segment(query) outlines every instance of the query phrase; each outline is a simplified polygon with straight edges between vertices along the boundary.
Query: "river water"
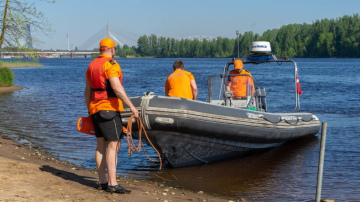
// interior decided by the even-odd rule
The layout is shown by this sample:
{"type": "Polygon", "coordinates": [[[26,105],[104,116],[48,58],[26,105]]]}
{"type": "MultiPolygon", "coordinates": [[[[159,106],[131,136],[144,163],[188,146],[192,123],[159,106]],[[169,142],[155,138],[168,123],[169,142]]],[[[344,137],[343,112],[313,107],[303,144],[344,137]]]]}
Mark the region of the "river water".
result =
{"type": "MultiPolygon", "coordinates": [[[[54,156],[67,161],[90,168],[95,168],[94,159],[95,137],[76,132],[76,122],[79,117],[87,115],[83,94],[85,83],[85,72],[91,59],[81,58],[56,58],[39,60],[45,67],[12,69],[15,75],[15,85],[24,87],[23,90],[0,95],[0,136],[7,136],[21,143],[40,147],[54,156]]],[[[119,156],[118,171],[120,175],[131,175],[138,178],[162,181],[168,185],[238,199],[242,198],[255,201],[309,201],[315,199],[320,139],[320,132],[316,136],[289,143],[279,147],[243,158],[230,161],[186,168],[158,170],[158,164],[150,162],[143,153],[135,153],[129,158],[127,151],[127,141],[123,139],[119,156]]],[[[323,181],[322,198],[329,198],[341,201],[360,201],[360,123],[359,119],[360,113],[360,59],[300,59],[295,59],[298,65],[301,88],[304,93],[301,97],[301,111],[314,113],[323,122],[328,122],[323,181]]],[[[172,72],[172,64],[177,59],[118,59],[124,74],[124,86],[129,96],[138,96],[149,90],[158,95],[163,95],[166,77],[172,72]]],[[[294,106],[293,68],[287,64],[275,65],[264,64],[246,68],[254,75],[257,86],[266,87],[268,108],[269,112],[291,112],[294,106]]],[[[185,68],[194,74],[199,90],[198,100],[205,101],[207,92],[207,76],[215,74],[220,74],[229,58],[211,59],[192,59],[184,58],[185,68]]],[[[147,153],[153,158],[157,157],[151,147],[145,146],[147,153]]]]}

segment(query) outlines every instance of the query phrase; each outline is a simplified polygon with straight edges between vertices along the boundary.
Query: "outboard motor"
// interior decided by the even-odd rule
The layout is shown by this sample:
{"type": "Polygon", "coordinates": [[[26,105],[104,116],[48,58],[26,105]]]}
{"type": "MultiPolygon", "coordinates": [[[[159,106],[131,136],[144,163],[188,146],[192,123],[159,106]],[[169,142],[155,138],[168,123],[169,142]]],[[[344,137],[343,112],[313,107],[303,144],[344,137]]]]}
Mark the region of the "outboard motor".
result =
{"type": "Polygon", "coordinates": [[[262,88],[256,88],[255,93],[256,91],[256,103],[257,107],[260,111],[264,111],[267,112],[266,97],[266,95],[265,88],[261,87],[262,88]]]}
{"type": "Polygon", "coordinates": [[[225,106],[231,106],[231,98],[233,94],[233,92],[231,91],[226,91],[225,94],[225,106]]]}

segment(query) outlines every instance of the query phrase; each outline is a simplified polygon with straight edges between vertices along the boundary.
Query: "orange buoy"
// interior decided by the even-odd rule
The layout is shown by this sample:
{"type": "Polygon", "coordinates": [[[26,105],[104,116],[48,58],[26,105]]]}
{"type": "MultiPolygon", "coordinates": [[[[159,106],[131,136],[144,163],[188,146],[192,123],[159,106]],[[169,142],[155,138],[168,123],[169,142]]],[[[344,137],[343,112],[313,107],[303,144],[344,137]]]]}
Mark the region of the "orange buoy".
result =
{"type": "Polygon", "coordinates": [[[77,130],[80,132],[90,135],[95,135],[94,127],[92,121],[90,117],[82,117],[78,119],[77,124],[77,130]]]}
{"type": "MultiPolygon", "coordinates": [[[[80,132],[90,135],[95,135],[94,127],[92,121],[90,117],[82,117],[78,119],[77,124],[77,130],[80,132]]],[[[123,132],[125,133],[127,132],[127,128],[123,126],[123,132]]]]}

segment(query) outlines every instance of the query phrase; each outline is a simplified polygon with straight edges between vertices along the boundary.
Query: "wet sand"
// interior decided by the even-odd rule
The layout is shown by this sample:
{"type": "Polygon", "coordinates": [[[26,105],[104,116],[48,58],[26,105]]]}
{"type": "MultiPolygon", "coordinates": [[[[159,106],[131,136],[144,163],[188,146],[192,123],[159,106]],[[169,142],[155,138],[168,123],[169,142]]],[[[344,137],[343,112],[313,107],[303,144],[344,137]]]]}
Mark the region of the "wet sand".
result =
{"type": "MultiPolygon", "coordinates": [[[[230,201],[229,199],[213,196],[209,193],[198,192],[198,193],[166,186],[161,182],[148,181],[133,179],[129,177],[118,177],[119,184],[128,189],[132,190],[132,194],[113,194],[96,189],[97,175],[94,170],[87,169],[59,160],[40,152],[37,148],[19,144],[3,135],[0,129],[0,177],[1,181],[0,188],[0,201],[143,201],[222,201],[230,201]]],[[[0,93],[10,92],[22,89],[21,87],[0,87],[0,93]]]]}

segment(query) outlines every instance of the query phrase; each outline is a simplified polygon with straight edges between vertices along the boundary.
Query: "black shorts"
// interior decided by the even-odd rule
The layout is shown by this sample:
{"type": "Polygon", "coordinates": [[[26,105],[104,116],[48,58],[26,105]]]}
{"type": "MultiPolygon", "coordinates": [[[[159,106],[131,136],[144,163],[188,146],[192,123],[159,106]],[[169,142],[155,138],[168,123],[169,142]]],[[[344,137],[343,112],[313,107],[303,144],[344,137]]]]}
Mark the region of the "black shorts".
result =
{"type": "Polygon", "coordinates": [[[94,127],[95,134],[97,138],[99,137],[103,137],[107,141],[111,141],[121,139],[123,134],[123,129],[122,131],[123,126],[122,124],[120,112],[103,110],[91,115],[91,117],[94,127]]]}

